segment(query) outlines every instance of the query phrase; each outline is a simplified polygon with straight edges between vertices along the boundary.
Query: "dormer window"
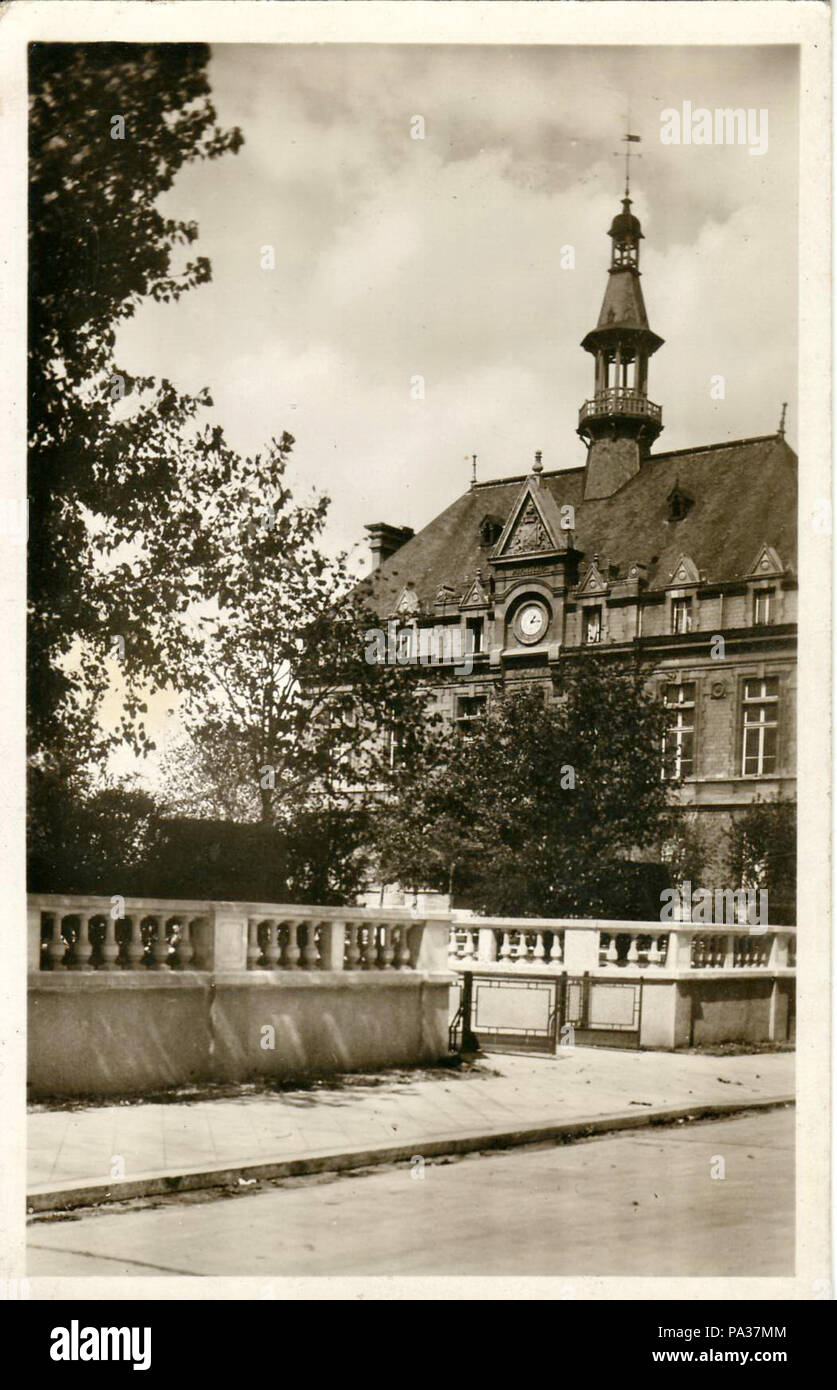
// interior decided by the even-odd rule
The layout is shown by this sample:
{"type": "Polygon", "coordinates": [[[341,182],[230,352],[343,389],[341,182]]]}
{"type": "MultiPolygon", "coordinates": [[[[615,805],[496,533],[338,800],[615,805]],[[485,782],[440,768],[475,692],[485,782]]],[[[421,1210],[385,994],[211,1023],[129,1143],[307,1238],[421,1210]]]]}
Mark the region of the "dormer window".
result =
{"type": "Polygon", "coordinates": [[[481,547],[488,549],[493,548],[497,543],[503,530],[504,523],[498,518],[491,516],[485,516],[482,521],[479,530],[481,547]]]}
{"type": "Polygon", "coordinates": [[[673,521],[679,521],[685,517],[693,504],[693,499],[686,494],[679,486],[675,486],[669,494],[667,499],[668,505],[668,520],[673,521]]]}

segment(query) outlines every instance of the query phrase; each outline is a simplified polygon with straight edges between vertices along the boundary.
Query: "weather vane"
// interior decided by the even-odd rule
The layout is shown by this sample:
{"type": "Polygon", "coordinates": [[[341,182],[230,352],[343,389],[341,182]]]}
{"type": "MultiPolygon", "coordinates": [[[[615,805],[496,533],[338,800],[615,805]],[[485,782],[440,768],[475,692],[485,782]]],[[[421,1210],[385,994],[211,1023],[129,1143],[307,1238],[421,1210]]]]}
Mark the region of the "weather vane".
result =
{"type": "Polygon", "coordinates": [[[625,154],[625,198],[629,197],[629,179],[630,165],[631,143],[640,143],[641,138],[638,134],[626,133],[623,137],[623,141],[626,145],[625,154]]]}

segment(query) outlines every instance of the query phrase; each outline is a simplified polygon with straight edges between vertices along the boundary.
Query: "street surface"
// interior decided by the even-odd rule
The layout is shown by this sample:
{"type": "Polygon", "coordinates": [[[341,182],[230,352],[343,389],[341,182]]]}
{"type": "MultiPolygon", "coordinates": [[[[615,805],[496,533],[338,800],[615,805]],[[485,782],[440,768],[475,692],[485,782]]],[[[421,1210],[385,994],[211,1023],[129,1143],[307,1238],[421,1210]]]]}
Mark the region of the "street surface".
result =
{"type": "Polygon", "coordinates": [[[414,1162],[350,1176],[295,1180],[232,1197],[203,1193],[198,1199],[168,1198],[161,1205],[89,1212],[68,1220],[34,1221],[29,1228],[29,1276],[192,1274],[226,1276],[428,1275],[769,1276],[793,1274],[794,1112],[791,1108],[725,1120],[629,1132],[579,1143],[428,1163],[423,1168],[414,1162]]]}

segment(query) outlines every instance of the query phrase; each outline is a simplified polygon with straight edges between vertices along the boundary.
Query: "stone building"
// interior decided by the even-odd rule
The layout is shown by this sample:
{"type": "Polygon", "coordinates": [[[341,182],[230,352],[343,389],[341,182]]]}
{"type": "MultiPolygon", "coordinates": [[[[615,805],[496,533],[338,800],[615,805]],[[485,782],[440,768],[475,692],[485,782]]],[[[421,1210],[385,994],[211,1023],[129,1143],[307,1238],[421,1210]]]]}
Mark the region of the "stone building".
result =
{"type": "Polygon", "coordinates": [[[698,812],[710,839],[722,837],[730,814],[754,799],[795,796],[796,458],[783,432],[668,452],[653,449],[663,428],[662,411],[648,396],[649,362],[664,341],[649,327],[639,275],[641,228],[627,195],[610,228],[611,262],[600,317],[581,345],[594,358],[593,391],[579,410],[578,432],[588,448],[584,467],[546,472],[537,453],[530,473],[475,484],[418,533],[381,523],[368,526],[375,566],[366,586],[380,619],[395,622],[414,653],[424,657],[439,709],[462,727],[481,717],[493,696],[533,683],[555,691],[566,655],[594,645],[619,657],[638,652],[652,662],[671,713],[665,756],[685,780],[678,795],[698,812]]]}

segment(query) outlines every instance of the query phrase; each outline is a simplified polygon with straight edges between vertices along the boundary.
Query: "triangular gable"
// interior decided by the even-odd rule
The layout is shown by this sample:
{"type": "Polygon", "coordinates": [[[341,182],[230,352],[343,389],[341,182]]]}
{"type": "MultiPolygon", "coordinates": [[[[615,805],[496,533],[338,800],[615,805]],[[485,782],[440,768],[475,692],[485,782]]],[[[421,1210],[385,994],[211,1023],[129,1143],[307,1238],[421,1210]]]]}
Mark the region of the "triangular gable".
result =
{"type": "Polygon", "coordinates": [[[690,557],[683,553],[678,560],[670,575],[671,587],[677,587],[684,585],[700,583],[700,575],[696,566],[690,557]]]}
{"type": "Polygon", "coordinates": [[[412,615],[418,613],[420,609],[420,602],[419,597],[413,582],[408,582],[402,590],[395,606],[394,613],[399,614],[412,615]]]}
{"type": "Polygon", "coordinates": [[[606,594],[608,586],[595,560],[590,563],[585,576],[577,588],[577,595],[586,597],[595,594],[606,594]]]}
{"type": "Polygon", "coordinates": [[[561,528],[559,511],[550,493],[540,487],[536,480],[531,478],[526,481],[510,513],[495,551],[494,559],[554,551],[568,548],[568,532],[561,528]]]}
{"type": "Polygon", "coordinates": [[[776,550],[765,543],[761,547],[751,568],[747,573],[755,576],[784,574],[784,567],[776,550]]]}
{"type": "Polygon", "coordinates": [[[475,607],[482,607],[486,606],[488,602],[488,597],[478,574],[460,602],[460,608],[475,607]]]}

